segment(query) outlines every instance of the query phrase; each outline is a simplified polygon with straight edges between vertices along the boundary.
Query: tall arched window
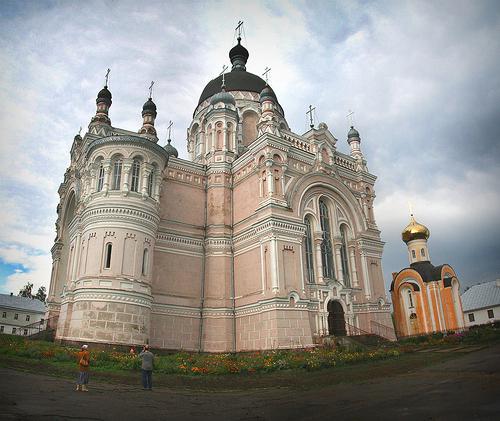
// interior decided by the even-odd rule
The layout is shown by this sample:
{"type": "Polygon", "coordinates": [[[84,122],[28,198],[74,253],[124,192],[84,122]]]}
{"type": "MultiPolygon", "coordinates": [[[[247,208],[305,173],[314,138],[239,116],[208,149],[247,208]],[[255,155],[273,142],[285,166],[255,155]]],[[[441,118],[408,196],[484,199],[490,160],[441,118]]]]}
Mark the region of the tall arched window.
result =
{"type": "Polygon", "coordinates": [[[148,196],[152,197],[153,193],[154,174],[154,170],[149,174],[148,179],[148,183],[147,188],[148,196]]]}
{"type": "Polygon", "coordinates": [[[112,243],[107,243],[105,247],[105,262],[104,267],[105,269],[109,269],[111,266],[112,247],[112,243]]]}
{"type": "Polygon", "coordinates": [[[147,275],[148,261],[148,257],[149,251],[146,247],[143,252],[142,269],[142,275],[145,276],[147,275]]]}
{"type": "Polygon", "coordinates": [[[314,277],[313,254],[313,246],[312,229],[310,219],[306,217],[305,222],[306,227],[305,248],[306,266],[307,278],[310,284],[314,282],[314,277]]]}
{"type": "Polygon", "coordinates": [[[131,191],[136,192],[140,191],[139,190],[140,172],[140,163],[138,159],[134,159],[133,162],[132,166],[131,181],[131,191]]]}
{"type": "Polygon", "coordinates": [[[347,229],[346,225],[341,225],[341,243],[342,241],[341,248],[341,254],[342,270],[345,286],[350,286],[350,277],[348,261],[347,237],[347,229]]]}
{"type": "Polygon", "coordinates": [[[323,270],[323,276],[326,278],[334,279],[334,269],[331,236],[329,216],[329,212],[327,207],[323,199],[320,199],[319,203],[320,213],[320,219],[322,234],[323,239],[321,245],[321,250],[323,270]]]}
{"type": "Polygon", "coordinates": [[[99,167],[98,174],[97,187],[97,191],[102,191],[104,182],[104,168],[102,162],[101,162],[99,167]]]}
{"type": "Polygon", "coordinates": [[[122,163],[122,159],[118,159],[114,162],[113,167],[113,177],[112,190],[120,190],[121,186],[122,163]]]}
{"type": "Polygon", "coordinates": [[[413,299],[411,289],[407,289],[408,297],[409,308],[414,308],[413,299]]]}

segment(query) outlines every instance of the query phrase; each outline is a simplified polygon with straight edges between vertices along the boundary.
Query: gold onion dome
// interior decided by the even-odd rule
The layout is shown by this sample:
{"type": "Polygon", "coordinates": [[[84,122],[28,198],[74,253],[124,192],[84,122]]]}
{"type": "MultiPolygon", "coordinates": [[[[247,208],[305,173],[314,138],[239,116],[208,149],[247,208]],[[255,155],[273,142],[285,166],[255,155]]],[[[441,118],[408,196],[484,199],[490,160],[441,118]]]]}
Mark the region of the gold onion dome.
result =
{"type": "Polygon", "coordinates": [[[413,240],[419,239],[423,239],[427,240],[430,235],[429,229],[425,226],[419,223],[414,219],[413,215],[411,215],[410,222],[402,232],[402,240],[407,243],[413,240]]]}

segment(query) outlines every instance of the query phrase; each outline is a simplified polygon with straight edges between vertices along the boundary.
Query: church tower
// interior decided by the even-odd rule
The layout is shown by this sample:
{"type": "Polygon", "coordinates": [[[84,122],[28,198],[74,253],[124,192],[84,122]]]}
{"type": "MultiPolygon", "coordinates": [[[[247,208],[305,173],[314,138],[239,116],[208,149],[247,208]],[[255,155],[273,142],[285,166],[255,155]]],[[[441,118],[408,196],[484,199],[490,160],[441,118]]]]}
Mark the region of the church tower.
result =
{"type": "Polygon", "coordinates": [[[409,223],[402,232],[402,241],[407,244],[410,266],[397,273],[393,273],[393,280],[390,288],[394,310],[394,319],[397,337],[413,336],[446,331],[463,329],[464,325],[462,306],[459,291],[460,284],[453,268],[447,264],[435,266],[431,263],[427,244],[430,234],[429,229],[415,220],[413,214],[411,214],[409,223]]]}

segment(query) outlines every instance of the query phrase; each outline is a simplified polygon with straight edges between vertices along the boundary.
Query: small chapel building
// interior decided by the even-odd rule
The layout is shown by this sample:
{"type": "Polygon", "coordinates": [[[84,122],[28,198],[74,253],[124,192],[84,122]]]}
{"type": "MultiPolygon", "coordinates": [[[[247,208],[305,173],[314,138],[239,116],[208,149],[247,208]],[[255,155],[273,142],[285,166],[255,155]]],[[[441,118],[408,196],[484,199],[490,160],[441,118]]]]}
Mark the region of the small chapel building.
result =
{"type": "Polygon", "coordinates": [[[453,268],[447,264],[435,266],[431,263],[427,242],[430,235],[429,229],[416,221],[412,214],[410,222],[402,233],[402,240],[407,244],[410,266],[394,274],[390,289],[394,311],[394,322],[397,338],[461,329],[464,329],[464,320],[459,290],[460,286],[459,281],[453,268]]]}
{"type": "Polygon", "coordinates": [[[376,176],[370,173],[362,152],[360,134],[353,126],[343,140],[351,147],[348,155],[337,150],[337,139],[325,123],[313,124],[305,134],[294,133],[289,126],[278,97],[266,81],[246,69],[249,53],[239,40],[229,53],[232,70],[209,81],[195,105],[185,144],[190,159],[181,159],[173,145],[159,146],[155,123],[157,108],[150,95],[142,109],[142,124],[134,131],[112,126],[109,113],[113,97],[107,85],[97,94],[97,109],[84,136],[76,135],[71,148],[71,161],[60,187],[56,239],[52,249],[53,265],[48,301],[48,317],[56,321],[56,339],[65,342],[90,342],[127,345],[148,343],[157,348],[220,352],[314,346],[325,335],[345,336],[357,331],[391,331],[390,305],[386,297],[381,263],[383,247],[373,210],[376,176]]]}

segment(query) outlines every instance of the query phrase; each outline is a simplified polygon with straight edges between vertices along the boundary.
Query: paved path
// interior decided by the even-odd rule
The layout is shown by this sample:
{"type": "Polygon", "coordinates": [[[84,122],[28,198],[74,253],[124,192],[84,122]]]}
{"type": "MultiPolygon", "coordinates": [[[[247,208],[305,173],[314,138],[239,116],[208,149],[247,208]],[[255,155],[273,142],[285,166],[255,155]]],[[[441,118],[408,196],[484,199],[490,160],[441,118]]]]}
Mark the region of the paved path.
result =
{"type": "Polygon", "coordinates": [[[356,383],[342,384],[314,390],[303,391],[280,389],[217,393],[176,391],[163,388],[148,392],[133,387],[98,383],[91,384],[89,393],[73,392],[74,384],[68,380],[5,369],[0,369],[0,420],[7,420],[168,420],[340,420],[344,419],[363,420],[398,420],[403,419],[428,420],[487,420],[500,419],[500,345],[474,352],[407,374],[356,383]]]}

